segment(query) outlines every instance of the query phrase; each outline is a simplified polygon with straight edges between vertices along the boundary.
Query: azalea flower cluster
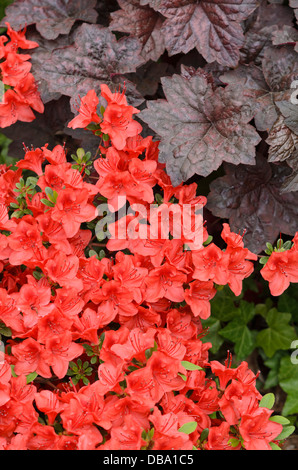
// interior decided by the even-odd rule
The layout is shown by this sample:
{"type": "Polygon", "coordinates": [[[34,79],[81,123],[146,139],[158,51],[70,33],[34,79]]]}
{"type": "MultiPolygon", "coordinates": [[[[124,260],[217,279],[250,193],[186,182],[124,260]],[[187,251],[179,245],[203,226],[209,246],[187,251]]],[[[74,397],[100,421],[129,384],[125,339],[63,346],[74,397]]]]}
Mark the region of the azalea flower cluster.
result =
{"type": "Polygon", "coordinates": [[[3,128],[10,126],[18,121],[31,122],[36,118],[33,109],[39,113],[44,113],[44,106],[41,100],[35,80],[31,70],[32,64],[29,62],[32,57],[28,54],[20,53],[19,50],[24,49],[29,50],[38,47],[37,43],[26,39],[25,35],[25,31],[17,32],[12,29],[7,22],[7,35],[0,35],[0,83],[4,84],[4,93],[0,100],[0,127],[3,128]]]}
{"type": "MultiPolygon", "coordinates": [[[[253,272],[256,256],[245,248],[242,236],[231,232],[229,225],[225,223],[221,236],[227,247],[223,250],[213,244],[202,222],[203,246],[187,249],[190,238],[141,238],[111,239],[104,245],[106,256],[92,250],[96,244],[95,224],[100,218],[96,206],[103,199],[117,212],[119,196],[125,196],[130,203],[148,206],[157,198],[161,206],[206,203],[205,198],[196,195],[197,185],[173,187],[163,165],[158,162],[158,142],[140,136],[142,128],[132,117],[138,111],[128,105],[124,93],[113,93],[104,85],[101,92],[108,105],[98,114],[99,99],[93,89],[82,99],[78,116],[68,125],[89,129],[101,138],[98,158],[93,162],[94,173],[88,178],[86,154],[80,150],[72,163],[64,147],[25,149],[25,157],[17,163],[15,170],[4,165],[0,169],[0,332],[5,337],[5,351],[0,360],[0,447],[4,450],[136,450],[199,449],[206,450],[271,449],[278,442],[283,426],[272,417],[272,411],[260,405],[262,398],[256,387],[257,377],[244,362],[234,368],[229,355],[224,365],[209,359],[210,342],[200,320],[210,317],[210,301],[216,294],[218,286],[227,285],[237,295],[241,294],[243,280],[253,272]]],[[[124,223],[133,221],[136,234],[139,220],[135,215],[124,216],[124,223]]],[[[120,218],[113,226],[123,222],[120,218]]]]}

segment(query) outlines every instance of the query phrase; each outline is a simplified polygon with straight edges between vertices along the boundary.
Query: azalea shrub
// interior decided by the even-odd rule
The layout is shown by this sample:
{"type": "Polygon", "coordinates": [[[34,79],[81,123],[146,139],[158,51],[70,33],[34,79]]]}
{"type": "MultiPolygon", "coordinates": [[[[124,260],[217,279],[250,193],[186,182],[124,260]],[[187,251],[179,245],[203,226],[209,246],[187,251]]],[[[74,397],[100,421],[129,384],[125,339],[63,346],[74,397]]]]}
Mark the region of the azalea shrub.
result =
{"type": "MultiPolygon", "coordinates": [[[[285,166],[273,165],[261,154],[255,167],[250,159],[260,141],[266,104],[259,108],[240,101],[238,83],[254,71],[257,84],[261,68],[251,65],[249,69],[237,68],[244,39],[240,23],[254,14],[255,26],[266,9],[271,12],[268,29],[278,37],[295,34],[294,26],[277,31],[278,13],[293,19],[296,9],[279,5],[257,6],[255,2],[238,3],[235,12],[218,10],[216,16],[205,15],[206,27],[198,31],[195,19],[210,7],[204,2],[183,2],[119,0],[109,27],[97,22],[97,12],[107,12],[103,2],[63,2],[65,17],[59,12],[55,1],[46,2],[49,10],[34,0],[14,1],[6,10],[5,29],[0,37],[0,67],[4,87],[0,112],[0,127],[16,143],[19,124],[44,138],[48,131],[41,133],[34,126],[41,118],[53,130],[66,119],[62,143],[46,139],[37,145],[24,142],[17,159],[11,161],[10,142],[4,138],[0,171],[0,326],[2,352],[0,358],[0,445],[2,450],[266,450],[283,448],[286,439],[294,430],[296,407],[293,385],[298,364],[290,360],[289,348],[296,337],[295,321],[298,275],[298,233],[288,214],[283,214],[288,229],[279,231],[268,214],[260,212],[259,224],[268,223],[260,233],[257,226],[241,224],[241,230],[232,229],[236,215],[243,221],[244,190],[250,182],[251,193],[256,193],[256,181],[265,178],[263,192],[281,201],[279,207],[294,202],[288,211],[295,213],[295,193],[276,194],[289,172],[285,166]],[[162,79],[164,99],[148,100],[148,107],[140,112],[142,100],[132,80],[122,74],[132,74],[145,57],[156,63],[161,55],[187,54],[193,46],[208,64],[217,61],[219,67],[212,73],[212,68],[182,66],[181,73],[162,79]],[[211,19],[218,34],[221,16],[226,15],[228,42],[222,37],[221,48],[209,41],[206,31],[211,19]],[[114,29],[126,34],[135,13],[152,29],[146,41],[137,28],[134,35],[115,38],[114,29]],[[202,179],[191,181],[195,172],[205,178],[224,161],[229,163],[225,174],[211,181],[211,194],[206,196],[202,179]],[[273,389],[280,382],[288,398],[283,415],[276,411],[273,389]],[[269,372],[267,377],[251,359],[256,352],[269,372]],[[209,216],[208,201],[220,211],[221,222],[209,216]],[[217,83],[221,66],[226,73],[226,87],[217,83]],[[187,25],[192,27],[188,42],[185,36],[187,25]],[[58,115],[55,126],[50,119],[50,115],[58,115]],[[99,73],[91,78],[92,67],[99,73]],[[24,32],[24,23],[32,28],[24,32]],[[235,196],[238,205],[229,202],[235,196]],[[205,133],[198,132],[198,122],[205,133]]],[[[256,85],[242,83],[241,93],[252,101],[261,96],[256,85]]],[[[293,141],[296,129],[285,102],[281,101],[293,141]]],[[[290,55],[296,53],[292,38],[287,47],[290,55]]]]}

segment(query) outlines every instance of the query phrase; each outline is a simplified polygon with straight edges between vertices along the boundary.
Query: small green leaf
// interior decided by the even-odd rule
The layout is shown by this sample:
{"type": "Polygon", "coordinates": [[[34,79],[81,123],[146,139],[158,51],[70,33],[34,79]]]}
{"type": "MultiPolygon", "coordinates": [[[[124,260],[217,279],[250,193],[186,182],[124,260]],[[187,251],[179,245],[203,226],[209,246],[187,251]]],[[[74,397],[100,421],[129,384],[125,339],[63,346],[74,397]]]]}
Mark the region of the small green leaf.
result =
{"type": "Polygon", "coordinates": [[[182,373],[178,373],[179,376],[185,381],[187,381],[187,377],[183,374],[182,373]]]}
{"type": "Polygon", "coordinates": [[[269,419],[270,421],[278,423],[284,425],[282,426],[290,424],[290,421],[286,418],[284,416],[276,415],[275,416],[271,416],[269,419]]]}
{"type": "Polygon", "coordinates": [[[18,377],[14,371],[15,365],[11,365],[11,370],[12,376],[16,378],[17,377],[18,377]]]}
{"type": "Polygon", "coordinates": [[[273,451],[274,450],[281,450],[281,449],[278,445],[273,442],[269,443],[269,444],[273,451]]]}
{"type": "Polygon", "coordinates": [[[14,212],[13,213],[11,216],[13,218],[21,218],[24,214],[24,212],[20,210],[14,212]]]}
{"type": "Polygon", "coordinates": [[[90,383],[88,378],[87,377],[83,377],[82,379],[83,383],[85,386],[89,385],[89,383],[90,383]]]}
{"type": "Polygon", "coordinates": [[[85,155],[85,150],[83,148],[79,148],[77,151],[77,155],[80,160],[82,160],[85,155]]]}
{"type": "Polygon", "coordinates": [[[231,438],[228,442],[231,446],[231,447],[236,448],[240,443],[240,441],[239,440],[235,438],[231,438]]]}
{"type": "Polygon", "coordinates": [[[185,369],[190,371],[199,370],[203,370],[203,368],[197,365],[191,363],[187,361],[182,361],[181,364],[185,369]]]}
{"type": "Polygon", "coordinates": [[[186,423],[179,428],[178,431],[186,434],[190,434],[196,430],[198,424],[195,420],[194,422],[190,422],[186,423]]]}
{"type": "Polygon", "coordinates": [[[90,258],[94,256],[98,257],[97,256],[97,255],[96,251],[92,250],[89,251],[89,256],[90,258]]]}
{"type": "Polygon", "coordinates": [[[200,442],[202,442],[208,438],[209,433],[209,429],[207,428],[205,428],[202,432],[200,438],[200,442]]]}
{"type": "Polygon", "coordinates": [[[266,245],[267,249],[272,253],[273,251],[273,247],[271,243],[267,242],[266,245]]]}
{"type": "Polygon", "coordinates": [[[6,337],[11,337],[12,333],[10,328],[6,327],[2,327],[4,328],[0,328],[0,334],[6,337]]]}
{"type": "Polygon", "coordinates": [[[275,401],[275,397],[273,393],[269,393],[265,395],[264,395],[259,404],[260,407],[262,407],[270,409],[274,406],[275,401]]]}
{"type": "Polygon", "coordinates": [[[286,250],[290,250],[292,247],[293,243],[289,240],[290,241],[286,241],[283,246],[283,249],[286,250]]]}
{"type": "Polygon", "coordinates": [[[212,241],[213,240],[213,236],[211,235],[209,235],[207,240],[203,243],[204,246],[208,246],[212,241]]]}
{"type": "Polygon", "coordinates": [[[32,372],[34,373],[31,373],[26,376],[26,380],[27,384],[28,384],[34,381],[37,376],[38,376],[37,372],[32,372]]]}
{"type": "Polygon", "coordinates": [[[279,436],[276,437],[276,440],[283,440],[289,437],[295,430],[295,426],[285,426],[279,436]]]}
{"type": "Polygon", "coordinates": [[[55,207],[55,206],[52,202],[48,200],[43,198],[42,200],[41,198],[41,203],[47,206],[48,207],[55,207]]]}

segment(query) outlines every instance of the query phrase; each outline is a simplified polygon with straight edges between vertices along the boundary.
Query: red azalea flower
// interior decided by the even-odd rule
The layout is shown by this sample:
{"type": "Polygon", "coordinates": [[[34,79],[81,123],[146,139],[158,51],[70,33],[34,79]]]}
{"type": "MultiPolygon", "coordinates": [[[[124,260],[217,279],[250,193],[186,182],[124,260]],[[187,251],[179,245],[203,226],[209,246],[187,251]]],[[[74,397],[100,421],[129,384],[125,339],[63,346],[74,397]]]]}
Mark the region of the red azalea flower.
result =
{"type": "Polygon", "coordinates": [[[195,252],[196,251],[192,252],[192,257],[195,268],[193,275],[193,278],[202,281],[206,281],[211,280],[215,283],[219,285],[223,285],[227,284],[228,280],[228,270],[229,256],[219,248],[213,243],[207,246],[207,247],[195,252]]]}
{"type": "Polygon", "coordinates": [[[41,99],[39,91],[33,75],[30,73],[21,81],[20,81],[14,89],[19,96],[21,100],[22,100],[26,103],[32,108],[39,113],[44,113],[44,105],[41,99]]]}
{"type": "Polygon", "coordinates": [[[24,80],[31,70],[32,65],[29,61],[24,61],[20,55],[13,52],[9,52],[6,57],[6,60],[0,64],[0,68],[2,73],[2,79],[5,84],[11,86],[17,86],[20,82],[24,80]]]}
{"type": "Polygon", "coordinates": [[[65,376],[69,366],[69,362],[78,357],[84,352],[83,346],[76,343],[72,341],[72,336],[70,332],[66,332],[59,335],[50,337],[51,338],[46,339],[45,348],[46,346],[46,361],[51,367],[54,373],[57,377],[61,379],[65,376]]]}
{"type": "Polygon", "coordinates": [[[20,97],[14,90],[10,89],[5,92],[3,99],[1,104],[0,102],[0,127],[3,128],[8,127],[16,123],[17,121],[30,122],[34,120],[35,116],[33,112],[27,102],[20,98],[20,97]]]}
{"type": "Polygon", "coordinates": [[[132,115],[140,111],[130,106],[120,105],[113,102],[107,105],[104,115],[104,119],[101,125],[101,130],[106,134],[108,134],[114,147],[118,150],[123,150],[126,145],[126,141],[128,137],[133,137],[139,134],[142,130],[142,126],[138,122],[133,120],[132,115]]]}
{"type": "Polygon", "coordinates": [[[213,281],[194,281],[189,284],[190,285],[190,289],[185,290],[184,294],[186,303],[190,306],[193,313],[196,318],[198,316],[203,319],[207,319],[210,315],[211,311],[210,304],[210,300],[215,296],[216,292],[213,281]]]}
{"type": "Polygon", "coordinates": [[[159,268],[152,270],[146,278],[145,281],[147,287],[146,292],[146,300],[149,302],[155,302],[164,297],[174,302],[182,302],[184,299],[184,292],[183,285],[186,280],[186,275],[181,272],[171,265],[166,263],[159,268]]]}
{"type": "Polygon", "coordinates": [[[261,274],[265,280],[269,281],[269,288],[272,295],[277,296],[281,295],[289,286],[291,282],[298,282],[298,251],[290,250],[282,252],[273,252],[270,257],[265,266],[261,269],[261,274]]]}
{"type": "Polygon", "coordinates": [[[81,103],[79,109],[79,115],[74,118],[67,126],[74,129],[79,128],[86,128],[89,124],[94,123],[100,123],[101,120],[97,113],[97,108],[99,103],[99,99],[96,94],[95,90],[90,90],[85,97],[81,98],[81,103]]]}
{"type": "Polygon", "coordinates": [[[6,22],[7,29],[7,33],[6,33],[10,38],[9,48],[14,51],[16,52],[18,48],[23,49],[33,49],[39,47],[39,43],[26,39],[25,35],[26,33],[26,28],[22,31],[17,32],[13,30],[8,22],[6,22]]]}
{"type": "Polygon", "coordinates": [[[69,238],[74,237],[79,230],[82,222],[89,222],[95,219],[97,215],[95,207],[88,202],[89,194],[86,190],[65,189],[59,193],[55,206],[52,210],[51,217],[56,221],[61,223],[68,239],[69,238]]]}
{"type": "Polygon", "coordinates": [[[244,446],[246,450],[271,450],[271,446],[268,444],[271,442],[281,433],[283,428],[281,424],[269,420],[270,417],[273,411],[266,408],[256,408],[252,413],[242,416],[241,422],[239,428],[240,434],[244,441],[244,446]]]}
{"type": "Polygon", "coordinates": [[[27,375],[33,372],[37,372],[37,374],[45,378],[50,378],[52,375],[49,365],[46,360],[47,356],[45,348],[32,338],[28,338],[22,342],[11,347],[13,356],[17,359],[14,370],[17,375],[23,374],[27,375]]]}
{"type": "Polygon", "coordinates": [[[45,159],[44,156],[43,152],[41,149],[37,148],[36,150],[27,150],[25,154],[24,159],[19,161],[16,165],[18,168],[30,170],[34,172],[38,175],[42,175],[43,173],[42,165],[45,159]]]}

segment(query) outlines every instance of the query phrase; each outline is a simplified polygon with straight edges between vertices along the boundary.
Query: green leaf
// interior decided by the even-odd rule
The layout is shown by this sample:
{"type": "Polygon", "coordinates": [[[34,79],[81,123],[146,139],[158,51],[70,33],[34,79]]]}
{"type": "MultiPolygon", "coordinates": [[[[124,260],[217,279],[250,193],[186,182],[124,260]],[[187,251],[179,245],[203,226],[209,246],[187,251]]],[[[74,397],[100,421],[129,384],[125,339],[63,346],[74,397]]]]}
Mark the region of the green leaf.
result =
{"type": "Polygon", "coordinates": [[[32,372],[34,373],[31,373],[26,376],[26,380],[27,384],[28,384],[34,381],[37,376],[38,376],[37,372],[32,372]]]}
{"type": "Polygon", "coordinates": [[[290,240],[289,240],[285,242],[283,246],[284,251],[285,250],[288,250],[292,248],[293,244],[290,240]]]}
{"type": "Polygon", "coordinates": [[[276,351],[281,350],[286,350],[290,348],[292,341],[296,338],[296,334],[294,328],[289,325],[291,318],[291,314],[279,312],[277,309],[273,308],[268,312],[264,314],[268,327],[257,334],[256,341],[256,346],[261,347],[269,358],[273,356],[276,351]]]}
{"type": "Polygon", "coordinates": [[[289,291],[287,291],[278,298],[278,304],[277,306],[279,311],[289,313],[293,314],[292,315],[292,317],[295,323],[298,323],[298,301],[296,298],[289,294],[289,291]]]}
{"type": "Polygon", "coordinates": [[[26,185],[27,187],[32,186],[32,188],[36,188],[34,187],[36,186],[38,182],[38,178],[36,177],[31,176],[29,177],[28,177],[26,181],[26,185]]]}
{"type": "Polygon", "coordinates": [[[82,160],[85,155],[85,150],[83,148],[79,148],[77,151],[77,155],[80,161],[82,161],[82,160]]]}
{"type": "Polygon", "coordinates": [[[206,320],[202,320],[202,325],[204,329],[208,327],[208,334],[200,340],[204,343],[211,342],[212,346],[209,351],[210,351],[214,354],[216,354],[219,350],[224,341],[224,339],[217,333],[219,332],[221,328],[221,324],[220,320],[217,319],[212,316],[211,316],[206,320]]]}
{"type": "Polygon", "coordinates": [[[97,256],[97,252],[93,250],[90,250],[89,253],[89,258],[93,257],[94,256],[98,257],[97,256]]]}
{"type": "Polygon", "coordinates": [[[17,377],[18,377],[14,371],[15,365],[11,365],[11,370],[12,376],[16,378],[17,377]]]}
{"type": "Polygon", "coordinates": [[[236,448],[240,443],[240,441],[236,438],[232,438],[227,442],[232,446],[230,447],[236,448]]]}
{"type": "Polygon", "coordinates": [[[179,428],[178,431],[186,434],[190,434],[196,430],[198,424],[195,420],[194,422],[190,422],[186,423],[179,428]]]}
{"type": "Polygon", "coordinates": [[[281,359],[280,363],[279,376],[279,384],[282,389],[287,395],[287,396],[282,412],[283,415],[286,416],[292,415],[298,413],[298,396],[297,392],[298,388],[298,367],[296,364],[292,364],[290,356],[286,356],[281,359]]]}
{"type": "Polygon", "coordinates": [[[226,326],[226,327],[219,331],[219,334],[235,344],[235,353],[239,361],[247,357],[252,352],[255,347],[255,341],[253,333],[246,325],[242,323],[235,319],[226,326]]]}
{"type": "Polygon", "coordinates": [[[7,327],[4,327],[0,328],[0,334],[6,337],[11,337],[12,335],[11,329],[7,327]]]}
{"type": "Polygon", "coordinates": [[[270,421],[278,423],[284,425],[282,426],[290,424],[290,421],[286,418],[283,416],[278,415],[274,415],[269,418],[270,421]]]}
{"type": "Polygon", "coordinates": [[[252,319],[255,314],[255,309],[254,304],[245,301],[241,301],[238,309],[234,311],[234,319],[228,323],[226,327],[219,331],[219,334],[235,344],[235,353],[238,360],[245,359],[253,350],[255,346],[255,332],[250,329],[247,325],[252,319]]]}
{"type": "Polygon", "coordinates": [[[266,245],[267,248],[270,252],[271,254],[273,251],[273,247],[271,243],[267,242],[266,245]]]}
{"type": "Polygon", "coordinates": [[[14,1],[12,0],[1,0],[0,5],[0,21],[3,17],[4,19],[5,14],[5,10],[7,6],[11,4],[14,1]]]}
{"type": "Polygon", "coordinates": [[[47,206],[53,208],[51,207],[55,207],[55,205],[50,201],[46,199],[42,198],[41,200],[41,204],[42,203],[47,206]]]}
{"type": "Polygon", "coordinates": [[[24,214],[24,212],[19,210],[14,212],[13,213],[11,216],[13,218],[21,218],[24,214]]]}
{"type": "Polygon", "coordinates": [[[218,291],[215,297],[211,301],[211,316],[221,321],[225,322],[229,321],[233,319],[235,315],[235,310],[237,310],[234,303],[236,298],[230,289],[226,285],[222,290],[218,291]]]}
{"type": "Polygon", "coordinates": [[[272,450],[282,450],[278,445],[273,442],[269,443],[270,447],[271,445],[272,450]]]}
{"type": "Polygon", "coordinates": [[[209,429],[207,428],[205,428],[201,433],[200,438],[200,442],[202,442],[208,438],[209,433],[209,429]]]}
{"type": "Polygon", "coordinates": [[[182,361],[181,364],[185,369],[190,371],[199,370],[203,370],[202,367],[199,366],[191,363],[187,361],[182,361]]]}
{"type": "Polygon", "coordinates": [[[211,235],[209,235],[207,239],[203,244],[203,246],[208,246],[213,240],[213,236],[211,235]]]}
{"type": "Polygon", "coordinates": [[[283,440],[287,438],[292,434],[295,432],[295,426],[285,426],[279,436],[276,437],[276,440],[283,440]]]}
{"type": "MultiPolygon", "coordinates": [[[[264,387],[265,390],[275,387],[279,384],[279,379],[278,374],[280,366],[280,362],[285,353],[282,351],[277,351],[273,356],[272,358],[267,358],[264,362],[265,366],[269,368],[270,369],[265,382],[264,387]]],[[[260,353],[262,353],[262,350],[260,350],[260,353]]],[[[265,357],[266,357],[264,353],[263,353],[265,357]]]]}
{"type": "Polygon", "coordinates": [[[178,373],[179,376],[185,381],[187,381],[187,377],[183,374],[182,373],[178,373]]]}
{"type": "Polygon", "coordinates": [[[262,407],[270,409],[274,406],[275,401],[275,397],[273,393],[269,393],[265,395],[264,395],[261,400],[259,404],[260,407],[262,407]]]}

